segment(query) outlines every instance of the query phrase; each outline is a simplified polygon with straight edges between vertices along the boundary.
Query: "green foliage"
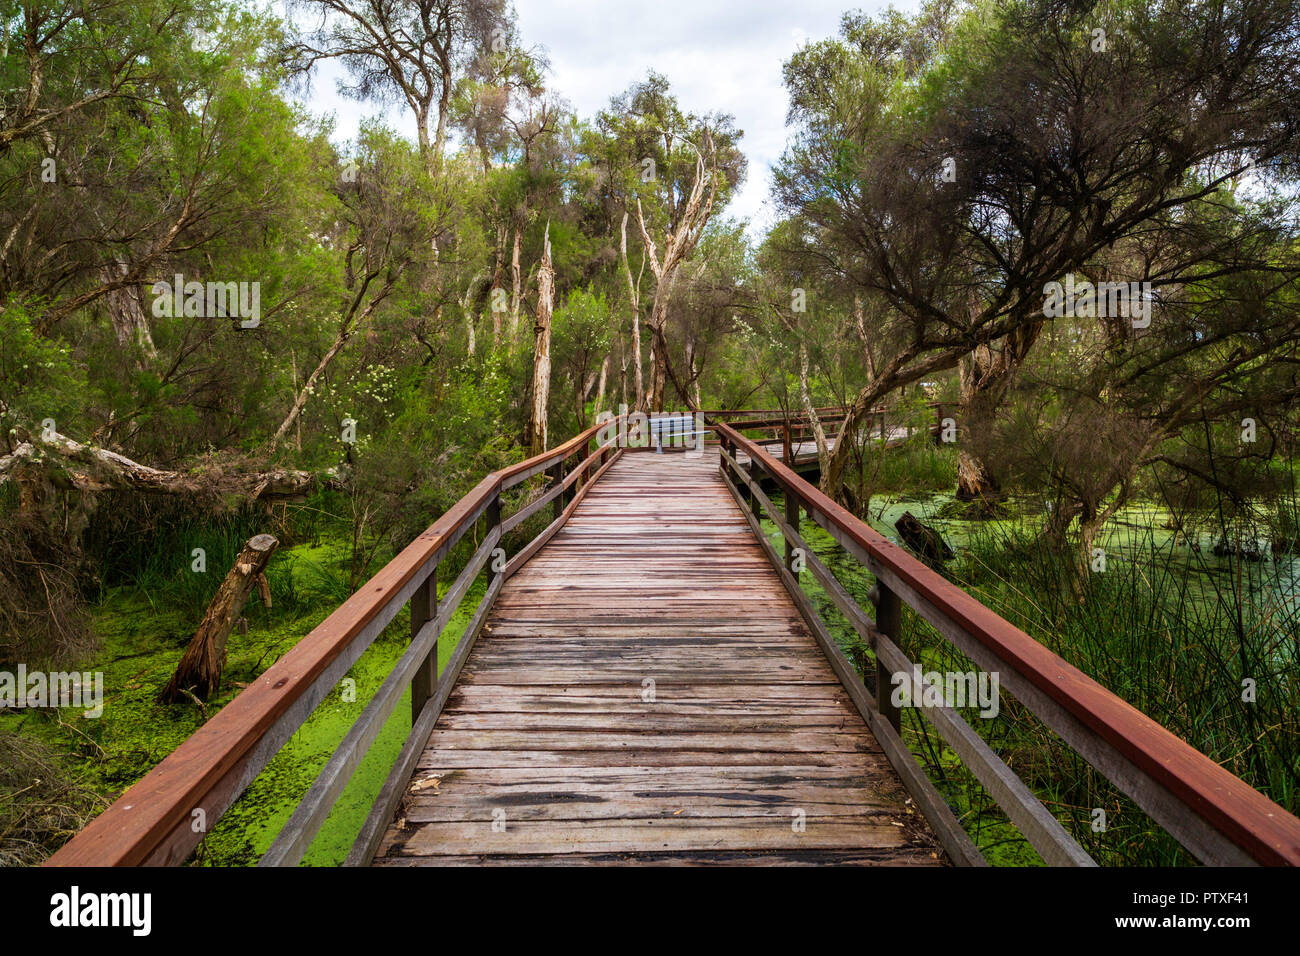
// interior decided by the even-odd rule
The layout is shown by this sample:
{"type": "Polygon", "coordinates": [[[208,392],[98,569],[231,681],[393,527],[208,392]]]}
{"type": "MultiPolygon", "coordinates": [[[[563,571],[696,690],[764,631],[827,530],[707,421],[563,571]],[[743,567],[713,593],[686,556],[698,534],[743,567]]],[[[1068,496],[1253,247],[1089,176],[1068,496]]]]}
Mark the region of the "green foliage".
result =
{"type": "Polygon", "coordinates": [[[33,316],[41,310],[30,307],[21,300],[13,299],[0,307],[0,426],[5,435],[15,423],[29,429],[38,429],[45,419],[53,419],[59,429],[75,429],[83,425],[87,376],[69,346],[41,336],[33,328],[33,316]]]}

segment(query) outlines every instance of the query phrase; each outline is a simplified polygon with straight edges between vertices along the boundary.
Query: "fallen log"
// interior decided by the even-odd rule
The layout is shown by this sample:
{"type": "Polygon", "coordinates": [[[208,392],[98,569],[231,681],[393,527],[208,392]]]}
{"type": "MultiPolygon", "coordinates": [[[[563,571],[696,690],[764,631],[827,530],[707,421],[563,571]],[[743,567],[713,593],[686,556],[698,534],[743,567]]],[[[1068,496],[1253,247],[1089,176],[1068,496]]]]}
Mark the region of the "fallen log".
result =
{"type": "Polygon", "coordinates": [[[29,482],[38,473],[55,486],[90,493],[118,489],[158,494],[235,496],[251,501],[300,499],[321,488],[339,488],[343,485],[333,473],[318,475],[307,471],[284,469],[248,472],[231,472],[220,466],[203,467],[187,472],[156,468],[137,462],[110,450],[81,443],[54,431],[38,436],[16,428],[10,432],[10,454],[0,455],[0,485],[20,475],[29,482]]]}
{"type": "Polygon", "coordinates": [[[240,553],[207,609],[203,619],[185,651],[175,673],[159,695],[161,702],[173,703],[191,693],[207,701],[217,691],[225,659],[228,636],[239,618],[244,605],[278,545],[277,539],[268,533],[251,538],[240,553]]]}

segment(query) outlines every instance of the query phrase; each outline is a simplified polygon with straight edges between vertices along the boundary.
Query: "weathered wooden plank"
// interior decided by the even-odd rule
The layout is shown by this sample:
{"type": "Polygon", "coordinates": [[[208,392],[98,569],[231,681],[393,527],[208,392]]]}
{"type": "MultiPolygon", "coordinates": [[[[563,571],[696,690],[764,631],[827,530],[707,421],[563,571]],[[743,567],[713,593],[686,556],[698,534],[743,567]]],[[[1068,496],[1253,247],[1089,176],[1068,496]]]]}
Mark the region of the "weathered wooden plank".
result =
{"type": "Polygon", "coordinates": [[[464,866],[651,866],[660,867],[691,866],[888,866],[892,867],[930,865],[937,861],[937,853],[931,853],[928,858],[906,849],[878,848],[874,849],[693,851],[489,855],[448,855],[390,856],[375,861],[375,866],[394,867],[427,866],[449,867],[464,866]]]}
{"type": "Polygon", "coordinates": [[[504,816],[504,830],[494,829],[492,822],[427,823],[392,833],[386,841],[388,854],[413,855],[429,852],[455,855],[466,854],[649,851],[679,850],[834,849],[849,847],[901,847],[908,839],[903,823],[868,814],[846,823],[842,817],[806,818],[804,831],[794,830],[790,814],[773,814],[768,820],[752,819],[734,823],[724,818],[694,818],[558,821],[516,821],[504,816]]]}

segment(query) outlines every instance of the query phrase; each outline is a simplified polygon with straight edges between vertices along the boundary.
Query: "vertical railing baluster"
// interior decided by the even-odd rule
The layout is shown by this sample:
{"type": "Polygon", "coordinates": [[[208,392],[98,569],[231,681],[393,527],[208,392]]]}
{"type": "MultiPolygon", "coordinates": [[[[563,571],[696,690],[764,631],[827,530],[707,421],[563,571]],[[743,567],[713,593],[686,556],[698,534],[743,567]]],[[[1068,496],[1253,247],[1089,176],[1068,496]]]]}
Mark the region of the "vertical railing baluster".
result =
{"type": "MultiPolygon", "coordinates": [[[[878,580],[870,595],[876,609],[876,630],[888,638],[896,645],[901,647],[901,600],[894,592],[878,580]]],[[[889,674],[877,649],[876,660],[876,698],[879,711],[897,731],[901,730],[901,711],[891,703],[892,685],[889,674]]]]}
{"type": "MultiPolygon", "coordinates": [[[[492,529],[500,530],[502,515],[501,491],[499,486],[485,512],[487,534],[491,533],[492,529]]],[[[487,563],[488,571],[487,586],[489,590],[496,578],[501,572],[497,570],[497,561],[493,559],[487,563]]],[[[499,541],[497,547],[503,547],[503,543],[499,541]]]]}
{"type": "MultiPolygon", "coordinates": [[[[563,461],[562,460],[546,471],[550,479],[547,490],[553,490],[563,481],[564,475],[563,461]]],[[[553,501],[553,520],[559,520],[564,508],[564,493],[560,492],[553,501]]]]}
{"type": "MultiPolygon", "coordinates": [[[[438,638],[436,637],[428,655],[415,672],[411,681],[411,718],[413,725],[429,699],[436,693],[438,676],[438,638]]],[[[424,584],[417,588],[410,601],[410,632],[412,641],[416,640],[423,626],[437,616],[437,570],[435,566],[429,573],[424,584]]]]}
{"type": "MultiPolygon", "coordinates": [[[[799,532],[800,512],[800,501],[791,489],[787,488],[784,492],[785,506],[785,520],[790,529],[795,532],[799,532]]],[[[785,541],[784,559],[786,569],[795,574],[794,561],[795,546],[788,536],[785,541]]]]}

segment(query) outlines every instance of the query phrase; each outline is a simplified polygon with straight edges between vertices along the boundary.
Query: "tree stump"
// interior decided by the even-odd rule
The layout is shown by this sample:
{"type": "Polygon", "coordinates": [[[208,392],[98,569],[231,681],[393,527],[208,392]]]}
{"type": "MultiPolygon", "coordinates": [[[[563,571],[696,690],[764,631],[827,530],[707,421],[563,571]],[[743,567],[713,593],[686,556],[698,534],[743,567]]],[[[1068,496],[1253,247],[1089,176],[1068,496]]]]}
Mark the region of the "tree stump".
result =
{"type": "Polygon", "coordinates": [[[902,541],[928,565],[933,568],[941,568],[943,563],[954,558],[954,553],[938,531],[924,524],[908,511],[903,514],[895,523],[895,527],[902,541]]]}
{"type": "Polygon", "coordinates": [[[241,611],[278,544],[278,540],[268,533],[251,538],[244,547],[208,607],[196,633],[187,647],[175,673],[160,694],[160,701],[172,703],[186,696],[186,691],[191,691],[205,701],[218,689],[224,663],[227,639],[240,616],[241,611]]]}

